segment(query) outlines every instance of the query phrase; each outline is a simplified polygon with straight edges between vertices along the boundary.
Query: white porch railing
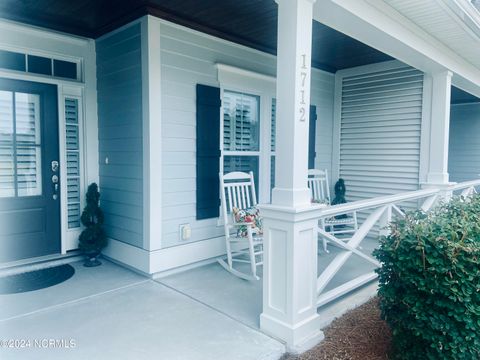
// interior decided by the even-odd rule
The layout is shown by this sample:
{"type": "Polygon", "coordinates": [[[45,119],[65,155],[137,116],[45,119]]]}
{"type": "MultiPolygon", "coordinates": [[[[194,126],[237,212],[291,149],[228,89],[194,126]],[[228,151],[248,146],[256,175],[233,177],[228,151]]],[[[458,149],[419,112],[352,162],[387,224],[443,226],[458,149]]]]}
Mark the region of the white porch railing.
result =
{"type": "Polygon", "coordinates": [[[379,268],[380,263],[369,255],[359,250],[363,240],[369,236],[373,236],[384,235],[388,233],[387,226],[395,216],[405,217],[405,215],[398,204],[408,202],[417,201],[420,209],[427,213],[440,199],[448,201],[453,193],[465,197],[476,193],[475,187],[480,185],[480,179],[456,184],[442,189],[433,188],[368,199],[324,208],[320,212],[320,218],[326,218],[355,211],[359,212],[368,210],[369,214],[352,237],[347,239],[338,237],[318,228],[319,235],[338,247],[342,250],[319,275],[317,281],[317,306],[320,307],[357,288],[377,278],[377,274],[373,271],[361,275],[330,290],[325,291],[328,284],[352,255],[358,256],[379,268]]]}

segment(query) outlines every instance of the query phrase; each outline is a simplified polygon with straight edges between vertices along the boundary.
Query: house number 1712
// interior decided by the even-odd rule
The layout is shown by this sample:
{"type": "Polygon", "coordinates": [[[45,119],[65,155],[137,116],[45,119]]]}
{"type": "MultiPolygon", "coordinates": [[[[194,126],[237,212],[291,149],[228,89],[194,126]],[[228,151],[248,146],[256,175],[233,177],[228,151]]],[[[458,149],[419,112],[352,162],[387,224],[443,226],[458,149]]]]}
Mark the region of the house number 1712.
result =
{"type": "Polygon", "coordinates": [[[306,58],[306,54],[302,54],[301,57],[302,58],[300,72],[301,81],[300,88],[300,92],[299,97],[300,101],[299,105],[300,105],[299,109],[300,115],[300,121],[305,121],[306,119],[306,112],[305,91],[305,85],[307,78],[307,71],[306,58]]]}

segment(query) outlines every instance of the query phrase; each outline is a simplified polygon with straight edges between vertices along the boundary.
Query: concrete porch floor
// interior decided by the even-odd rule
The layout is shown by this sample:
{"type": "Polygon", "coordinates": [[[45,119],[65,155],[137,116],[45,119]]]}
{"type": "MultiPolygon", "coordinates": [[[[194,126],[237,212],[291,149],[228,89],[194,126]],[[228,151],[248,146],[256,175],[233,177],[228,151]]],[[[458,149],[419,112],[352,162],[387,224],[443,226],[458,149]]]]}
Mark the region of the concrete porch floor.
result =
{"type": "MultiPolygon", "coordinates": [[[[103,266],[96,268],[84,268],[81,262],[73,263],[76,273],[72,278],[61,284],[41,290],[19,294],[0,295],[0,340],[30,340],[30,347],[16,349],[9,348],[0,342],[0,359],[155,359],[279,359],[285,350],[285,345],[259,331],[259,318],[262,308],[262,281],[244,281],[233,276],[216,263],[206,265],[168,276],[149,279],[103,259],[103,266]],[[75,348],[36,348],[34,341],[44,339],[75,341],[75,348]]],[[[318,310],[324,326],[348,310],[364,302],[375,294],[376,283],[372,283],[318,310]]],[[[374,268],[360,258],[353,257],[344,266],[344,270],[335,276],[327,290],[374,268]]],[[[324,269],[338,252],[338,248],[329,245],[330,254],[319,253],[319,271],[324,269]]],[[[363,244],[365,252],[370,252],[377,243],[366,239],[363,244]]]]}
{"type": "MultiPolygon", "coordinates": [[[[262,311],[262,281],[245,281],[234,276],[222,268],[219,264],[215,262],[195,269],[163,277],[161,275],[155,278],[155,281],[198,301],[254,329],[259,329],[259,317],[262,311]]],[[[348,310],[362,304],[376,294],[377,283],[373,282],[364,286],[353,292],[331,303],[319,308],[319,313],[324,320],[322,324],[326,326],[335,318],[340,316],[348,310]]],[[[325,291],[330,290],[356,277],[374,270],[375,266],[356,255],[352,255],[326,287],[325,291]]],[[[321,273],[341,250],[336,246],[328,245],[329,254],[319,250],[318,261],[318,273],[321,273]]],[[[366,238],[362,243],[361,252],[369,254],[378,246],[378,240],[373,238],[366,238]]],[[[258,275],[263,276],[261,267],[258,275]]],[[[248,273],[248,267],[244,270],[248,273]]]]}
{"type": "Polygon", "coordinates": [[[96,268],[84,268],[81,263],[73,263],[76,273],[72,278],[61,284],[49,288],[27,293],[0,296],[0,340],[30,340],[31,346],[19,349],[5,347],[5,343],[0,343],[0,359],[149,359],[278,359],[285,350],[284,345],[260,332],[157,282],[153,281],[103,259],[103,266],[96,268]],[[41,348],[43,339],[75,341],[75,348],[41,348]],[[40,347],[35,347],[35,340],[39,341],[40,347]]]}

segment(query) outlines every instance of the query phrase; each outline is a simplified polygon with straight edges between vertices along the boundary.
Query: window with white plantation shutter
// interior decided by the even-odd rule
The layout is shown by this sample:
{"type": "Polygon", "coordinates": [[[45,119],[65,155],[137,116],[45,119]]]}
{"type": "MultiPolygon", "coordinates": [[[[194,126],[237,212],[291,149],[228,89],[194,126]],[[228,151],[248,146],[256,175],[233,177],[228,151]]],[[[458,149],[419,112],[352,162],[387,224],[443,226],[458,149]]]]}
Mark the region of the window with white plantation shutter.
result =
{"type": "Polygon", "coordinates": [[[260,99],[258,96],[225,90],[223,94],[223,169],[224,173],[235,171],[248,172],[253,171],[256,184],[258,185],[260,145],[260,99]]]}
{"type": "Polygon", "coordinates": [[[14,197],[37,196],[42,194],[41,161],[40,109],[40,100],[38,95],[34,94],[0,91],[0,197],[14,197]]]}
{"type": "Polygon", "coordinates": [[[73,98],[65,98],[65,102],[66,144],[67,172],[67,197],[68,219],[68,229],[80,227],[80,155],[79,138],[79,131],[78,100],[73,98]]]}

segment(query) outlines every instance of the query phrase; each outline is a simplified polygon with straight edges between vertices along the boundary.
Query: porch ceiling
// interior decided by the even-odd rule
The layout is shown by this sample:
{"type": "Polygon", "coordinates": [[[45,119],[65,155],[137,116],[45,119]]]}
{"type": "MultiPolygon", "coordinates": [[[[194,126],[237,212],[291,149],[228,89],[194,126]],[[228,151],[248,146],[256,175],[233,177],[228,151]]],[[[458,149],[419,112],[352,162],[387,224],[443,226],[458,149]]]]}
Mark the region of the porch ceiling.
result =
{"type": "MultiPolygon", "coordinates": [[[[7,19],[86,37],[96,38],[143,15],[149,14],[216,36],[269,53],[275,54],[277,41],[277,4],[272,0],[254,0],[248,1],[226,0],[184,0],[180,2],[175,0],[75,0],[41,0],[33,1],[1,0],[0,5],[0,17],[7,19]]],[[[341,69],[389,60],[391,57],[356,40],[317,22],[313,24],[313,46],[312,57],[313,65],[317,68],[331,72],[341,69]]]]}

